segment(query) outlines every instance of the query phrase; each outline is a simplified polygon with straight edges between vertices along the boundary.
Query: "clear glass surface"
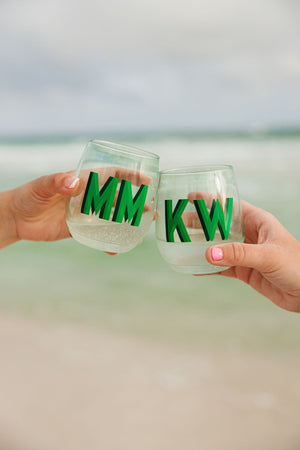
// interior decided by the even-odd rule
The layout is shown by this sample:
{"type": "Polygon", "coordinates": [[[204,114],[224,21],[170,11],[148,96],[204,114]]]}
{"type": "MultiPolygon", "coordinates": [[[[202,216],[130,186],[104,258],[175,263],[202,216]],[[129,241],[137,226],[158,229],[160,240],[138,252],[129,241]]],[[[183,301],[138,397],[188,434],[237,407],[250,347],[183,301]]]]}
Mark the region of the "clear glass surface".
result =
{"type": "Polygon", "coordinates": [[[235,241],[242,242],[244,238],[244,231],[242,217],[241,204],[232,166],[221,165],[217,166],[207,166],[191,167],[162,171],[160,177],[157,200],[156,229],[156,238],[159,251],[168,264],[176,271],[191,274],[204,274],[220,272],[227,267],[219,267],[209,264],[205,258],[205,254],[208,247],[235,241]]]}
{"type": "Polygon", "coordinates": [[[66,219],[70,232],[74,239],[83,244],[102,251],[118,253],[127,252],[139,244],[150,227],[152,222],[155,208],[158,180],[159,157],[152,153],[136,148],[101,140],[90,140],[87,145],[74,175],[80,179],[79,186],[74,195],[68,200],[66,208],[66,219]]]}

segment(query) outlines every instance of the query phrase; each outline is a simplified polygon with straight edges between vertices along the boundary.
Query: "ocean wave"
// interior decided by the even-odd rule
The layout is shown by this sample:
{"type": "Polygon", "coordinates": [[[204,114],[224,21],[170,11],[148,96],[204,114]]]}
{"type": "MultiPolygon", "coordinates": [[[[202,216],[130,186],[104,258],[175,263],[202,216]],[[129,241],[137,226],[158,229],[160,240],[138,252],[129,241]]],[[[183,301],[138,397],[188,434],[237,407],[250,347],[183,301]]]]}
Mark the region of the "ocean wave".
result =
{"type": "MultiPolygon", "coordinates": [[[[254,167],[259,169],[261,165],[265,169],[266,165],[272,169],[280,169],[293,166],[293,162],[300,160],[300,139],[294,140],[264,140],[260,141],[252,140],[194,140],[179,138],[162,138],[155,140],[141,140],[130,143],[161,155],[161,169],[171,166],[194,165],[216,163],[237,164],[241,167],[254,167]]],[[[84,147],[84,143],[76,141],[67,143],[43,144],[18,144],[10,145],[0,144],[0,170],[7,170],[11,171],[36,169],[37,170],[65,168],[67,166],[72,167],[77,164],[84,147]]]]}

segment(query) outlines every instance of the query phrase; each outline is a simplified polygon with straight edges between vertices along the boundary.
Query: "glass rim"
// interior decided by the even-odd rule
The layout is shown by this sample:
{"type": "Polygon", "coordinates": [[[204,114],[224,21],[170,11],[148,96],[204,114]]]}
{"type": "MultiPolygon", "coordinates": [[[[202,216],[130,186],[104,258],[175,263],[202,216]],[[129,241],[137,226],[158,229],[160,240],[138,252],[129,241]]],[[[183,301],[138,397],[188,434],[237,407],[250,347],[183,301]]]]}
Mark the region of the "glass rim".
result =
{"type": "Polygon", "coordinates": [[[101,146],[102,149],[109,151],[114,151],[120,153],[128,154],[133,155],[136,157],[158,160],[160,157],[156,154],[142,149],[138,147],[128,145],[100,139],[96,138],[92,139],[91,139],[87,142],[96,145],[101,146]]]}
{"type": "Polygon", "coordinates": [[[227,170],[233,171],[233,167],[232,165],[222,164],[208,164],[210,165],[189,166],[164,170],[159,172],[160,175],[192,175],[208,173],[219,172],[227,170]]]}

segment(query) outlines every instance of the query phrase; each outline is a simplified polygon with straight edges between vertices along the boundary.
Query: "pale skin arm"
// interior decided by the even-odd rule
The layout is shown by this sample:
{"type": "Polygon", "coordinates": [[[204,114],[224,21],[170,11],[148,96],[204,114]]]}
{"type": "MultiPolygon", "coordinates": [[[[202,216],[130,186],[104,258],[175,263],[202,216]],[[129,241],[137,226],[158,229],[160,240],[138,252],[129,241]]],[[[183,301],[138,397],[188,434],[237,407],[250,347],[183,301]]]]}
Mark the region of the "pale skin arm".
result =
{"type": "Polygon", "coordinates": [[[235,278],[246,283],[280,307],[289,311],[300,312],[300,244],[283,226],[273,215],[246,202],[242,203],[245,228],[245,243],[236,243],[224,244],[209,248],[206,253],[206,257],[209,263],[219,266],[229,266],[230,268],[218,274],[220,275],[235,278]]]}
{"type": "Polygon", "coordinates": [[[14,217],[10,206],[12,199],[12,191],[1,192],[0,195],[0,249],[12,244],[18,240],[16,232],[16,227],[14,217]]]}

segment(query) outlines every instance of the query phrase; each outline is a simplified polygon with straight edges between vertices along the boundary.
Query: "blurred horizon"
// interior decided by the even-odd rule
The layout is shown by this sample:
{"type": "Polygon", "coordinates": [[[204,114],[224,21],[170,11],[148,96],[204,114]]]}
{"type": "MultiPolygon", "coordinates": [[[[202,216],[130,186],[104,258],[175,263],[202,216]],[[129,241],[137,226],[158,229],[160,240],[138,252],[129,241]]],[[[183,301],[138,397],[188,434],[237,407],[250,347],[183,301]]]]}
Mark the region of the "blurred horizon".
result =
{"type": "Polygon", "coordinates": [[[80,139],[84,140],[98,138],[106,139],[113,138],[120,138],[136,140],[140,138],[155,139],[170,137],[186,137],[198,139],[238,139],[249,138],[253,139],[276,138],[298,138],[300,135],[300,125],[298,126],[283,126],[264,128],[232,128],[228,129],[220,128],[197,129],[193,128],[146,129],[136,130],[132,129],[126,130],[98,130],[94,129],[90,130],[75,131],[47,132],[40,131],[35,133],[16,133],[0,134],[0,144],[19,143],[25,144],[30,142],[34,143],[53,142],[65,142],[80,139]]]}

